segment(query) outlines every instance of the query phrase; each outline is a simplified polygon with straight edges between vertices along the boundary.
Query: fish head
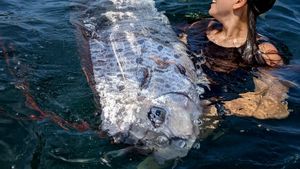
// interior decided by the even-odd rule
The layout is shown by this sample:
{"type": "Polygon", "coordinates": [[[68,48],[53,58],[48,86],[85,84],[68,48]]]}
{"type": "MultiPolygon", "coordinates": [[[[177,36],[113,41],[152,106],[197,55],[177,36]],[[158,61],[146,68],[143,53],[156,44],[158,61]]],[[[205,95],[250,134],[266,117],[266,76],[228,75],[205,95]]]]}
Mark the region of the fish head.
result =
{"type": "Polygon", "coordinates": [[[156,117],[152,115],[160,112],[156,107],[152,107],[150,112],[148,113],[148,117],[151,122],[153,126],[157,126],[156,129],[158,128],[158,133],[162,133],[168,140],[168,144],[164,144],[165,137],[158,137],[157,139],[158,143],[164,143],[156,147],[156,149],[153,153],[157,160],[162,161],[173,159],[186,156],[188,152],[192,147],[199,133],[199,120],[201,113],[201,109],[198,103],[191,99],[186,95],[178,93],[172,93],[160,97],[156,100],[161,104],[162,111],[164,115],[164,123],[157,125],[155,121],[156,117]]]}
{"type": "Polygon", "coordinates": [[[163,162],[167,160],[173,159],[186,156],[188,152],[191,148],[196,139],[199,132],[199,126],[200,116],[202,111],[198,103],[189,98],[188,96],[180,93],[171,93],[160,96],[152,101],[149,101],[145,103],[139,114],[145,114],[141,118],[143,122],[136,124],[132,126],[130,131],[131,135],[139,136],[139,141],[142,145],[152,149],[154,157],[159,161],[163,162]]]}

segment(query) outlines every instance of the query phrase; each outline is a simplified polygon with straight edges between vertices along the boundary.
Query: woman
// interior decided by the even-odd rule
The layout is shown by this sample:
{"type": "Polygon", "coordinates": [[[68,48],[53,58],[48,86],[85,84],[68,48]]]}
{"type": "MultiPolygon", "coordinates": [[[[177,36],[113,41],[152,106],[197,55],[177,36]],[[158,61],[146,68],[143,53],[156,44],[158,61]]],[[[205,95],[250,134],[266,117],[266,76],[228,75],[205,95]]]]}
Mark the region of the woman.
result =
{"type": "Polygon", "coordinates": [[[263,65],[266,64],[270,66],[281,66],[283,63],[282,57],[278,55],[278,51],[271,43],[265,42],[258,45],[256,44],[257,39],[262,39],[256,33],[256,17],[270,9],[274,5],[275,0],[213,0],[209,12],[209,14],[222,24],[219,28],[213,26],[219,23],[215,22],[214,21],[210,22],[207,33],[207,36],[209,40],[220,46],[227,47],[243,47],[242,60],[247,63],[263,65]]]}
{"type": "Polygon", "coordinates": [[[204,97],[210,101],[209,112],[217,109],[221,111],[240,116],[252,116],[260,119],[273,118],[283,118],[288,116],[287,105],[283,102],[286,97],[287,88],[276,78],[270,75],[265,71],[254,71],[253,68],[260,67],[278,67],[284,65],[284,60],[274,45],[266,38],[256,32],[256,18],[261,14],[269,10],[275,2],[275,0],[213,0],[210,7],[209,13],[214,19],[203,19],[184,28],[184,36],[190,49],[197,57],[193,58],[197,66],[201,67],[208,77],[210,84],[210,90],[206,92],[204,97]]]}

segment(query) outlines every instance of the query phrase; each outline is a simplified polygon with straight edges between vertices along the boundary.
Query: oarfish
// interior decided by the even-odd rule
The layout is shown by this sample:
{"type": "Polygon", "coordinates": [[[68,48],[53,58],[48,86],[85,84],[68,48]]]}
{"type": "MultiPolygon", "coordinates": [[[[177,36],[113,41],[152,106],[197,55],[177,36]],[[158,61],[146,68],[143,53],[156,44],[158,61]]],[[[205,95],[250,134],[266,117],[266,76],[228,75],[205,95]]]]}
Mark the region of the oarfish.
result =
{"type": "Polygon", "coordinates": [[[156,9],[154,0],[102,0],[93,2],[93,9],[88,10],[83,18],[83,25],[88,34],[87,42],[89,46],[90,60],[91,71],[90,75],[94,83],[93,87],[96,91],[102,109],[101,118],[101,129],[111,136],[116,143],[120,142],[152,150],[154,156],[158,161],[162,161],[186,156],[196,139],[199,132],[202,110],[200,105],[199,96],[203,90],[195,84],[198,79],[195,68],[187,53],[187,47],[179,41],[168,21],[167,17],[156,9]]]}

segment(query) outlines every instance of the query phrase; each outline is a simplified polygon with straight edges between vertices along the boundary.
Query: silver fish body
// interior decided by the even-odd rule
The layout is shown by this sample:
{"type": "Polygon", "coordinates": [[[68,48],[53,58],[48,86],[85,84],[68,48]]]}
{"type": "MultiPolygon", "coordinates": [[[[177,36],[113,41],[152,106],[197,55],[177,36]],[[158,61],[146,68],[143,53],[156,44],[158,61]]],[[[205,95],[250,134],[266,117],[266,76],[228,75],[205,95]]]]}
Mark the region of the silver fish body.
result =
{"type": "Polygon", "coordinates": [[[83,19],[84,26],[90,33],[89,44],[93,75],[95,83],[94,87],[100,97],[99,101],[102,108],[101,121],[102,119],[101,129],[107,132],[116,142],[120,142],[148,148],[152,150],[154,155],[157,159],[162,161],[186,156],[196,139],[199,132],[199,124],[202,111],[199,101],[199,95],[201,92],[196,84],[197,76],[194,66],[187,54],[185,45],[180,42],[171,27],[166,16],[155,8],[155,2],[152,0],[102,0],[100,4],[101,8],[105,10],[100,16],[89,16],[83,19]]]}

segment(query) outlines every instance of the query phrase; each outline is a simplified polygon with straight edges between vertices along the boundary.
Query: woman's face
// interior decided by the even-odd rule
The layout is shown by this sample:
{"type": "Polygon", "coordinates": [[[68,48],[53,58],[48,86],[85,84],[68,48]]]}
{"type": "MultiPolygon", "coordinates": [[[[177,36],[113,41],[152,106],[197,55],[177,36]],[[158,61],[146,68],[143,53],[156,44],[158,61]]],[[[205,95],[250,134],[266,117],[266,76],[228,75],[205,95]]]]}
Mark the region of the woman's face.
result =
{"type": "Polygon", "coordinates": [[[235,2],[235,0],[212,0],[211,6],[209,12],[210,15],[215,18],[218,19],[222,17],[228,16],[229,14],[233,13],[233,6],[235,2]]]}

